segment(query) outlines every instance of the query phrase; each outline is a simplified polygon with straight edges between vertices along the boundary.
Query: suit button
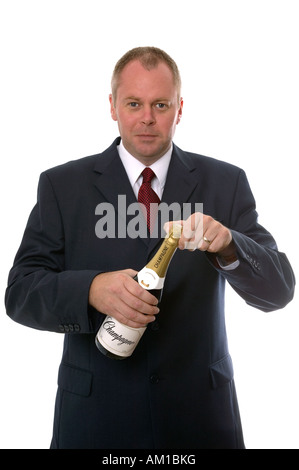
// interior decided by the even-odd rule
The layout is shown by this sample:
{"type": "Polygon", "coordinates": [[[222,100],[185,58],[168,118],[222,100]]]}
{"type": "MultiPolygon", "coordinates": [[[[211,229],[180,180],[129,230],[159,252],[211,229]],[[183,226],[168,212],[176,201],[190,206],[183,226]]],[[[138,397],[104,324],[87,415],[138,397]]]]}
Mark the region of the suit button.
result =
{"type": "Polygon", "coordinates": [[[150,377],[150,382],[153,384],[158,384],[160,379],[159,380],[159,376],[156,374],[152,374],[150,377]]]}
{"type": "Polygon", "coordinates": [[[80,330],[80,325],[78,324],[59,324],[58,329],[59,327],[59,331],[64,333],[75,332],[79,332],[80,330]]]}

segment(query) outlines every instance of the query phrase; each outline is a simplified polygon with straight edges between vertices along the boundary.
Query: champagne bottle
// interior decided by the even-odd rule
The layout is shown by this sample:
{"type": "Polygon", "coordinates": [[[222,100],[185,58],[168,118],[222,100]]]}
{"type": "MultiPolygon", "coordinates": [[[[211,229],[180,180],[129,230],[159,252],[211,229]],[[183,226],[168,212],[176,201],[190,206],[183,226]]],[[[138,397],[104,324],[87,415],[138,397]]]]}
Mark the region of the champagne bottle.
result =
{"type": "MultiPolygon", "coordinates": [[[[114,359],[124,359],[131,356],[147,327],[134,328],[124,325],[110,316],[106,316],[96,336],[95,341],[97,348],[105,355],[114,359]]],[[[160,301],[164,284],[166,273],[171,260],[177,248],[182,228],[181,225],[176,224],[165,238],[157,252],[144,268],[140,270],[134,278],[140,286],[149,291],[160,301]]]]}

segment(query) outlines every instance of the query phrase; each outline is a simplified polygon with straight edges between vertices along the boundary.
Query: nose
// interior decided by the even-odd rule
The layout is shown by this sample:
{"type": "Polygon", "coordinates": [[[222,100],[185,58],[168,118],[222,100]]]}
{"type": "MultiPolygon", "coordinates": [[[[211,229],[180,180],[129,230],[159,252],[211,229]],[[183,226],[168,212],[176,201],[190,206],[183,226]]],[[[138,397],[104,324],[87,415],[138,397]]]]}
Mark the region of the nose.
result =
{"type": "Polygon", "coordinates": [[[153,109],[149,106],[150,107],[144,107],[143,112],[141,119],[142,124],[146,125],[148,126],[153,124],[156,122],[153,109]]]}

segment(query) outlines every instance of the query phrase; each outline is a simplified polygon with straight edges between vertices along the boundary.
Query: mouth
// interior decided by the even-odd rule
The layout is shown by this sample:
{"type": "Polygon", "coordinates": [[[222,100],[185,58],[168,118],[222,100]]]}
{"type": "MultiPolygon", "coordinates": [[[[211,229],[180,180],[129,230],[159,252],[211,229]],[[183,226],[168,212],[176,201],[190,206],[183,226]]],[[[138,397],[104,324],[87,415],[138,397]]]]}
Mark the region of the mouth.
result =
{"type": "Polygon", "coordinates": [[[136,137],[144,139],[152,139],[157,137],[157,135],[151,134],[137,134],[136,137]]]}

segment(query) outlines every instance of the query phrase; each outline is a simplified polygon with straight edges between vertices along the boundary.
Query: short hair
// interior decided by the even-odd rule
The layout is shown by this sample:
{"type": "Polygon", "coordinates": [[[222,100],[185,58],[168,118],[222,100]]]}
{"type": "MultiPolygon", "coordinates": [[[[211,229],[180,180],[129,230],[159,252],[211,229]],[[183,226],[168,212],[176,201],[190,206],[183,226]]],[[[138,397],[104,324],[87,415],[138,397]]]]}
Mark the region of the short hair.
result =
{"type": "Polygon", "coordinates": [[[170,69],[172,73],[175,85],[177,86],[178,92],[178,100],[180,99],[181,89],[181,79],[179,70],[177,65],[175,61],[164,51],[156,47],[137,47],[126,52],[118,61],[115,66],[112,77],[111,84],[113,101],[116,102],[116,97],[120,74],[128,63],[135,60],[139,61],[145,69],[150,70],[156,68],[158,64],[162,62],[166,64],[170,69]]]}

